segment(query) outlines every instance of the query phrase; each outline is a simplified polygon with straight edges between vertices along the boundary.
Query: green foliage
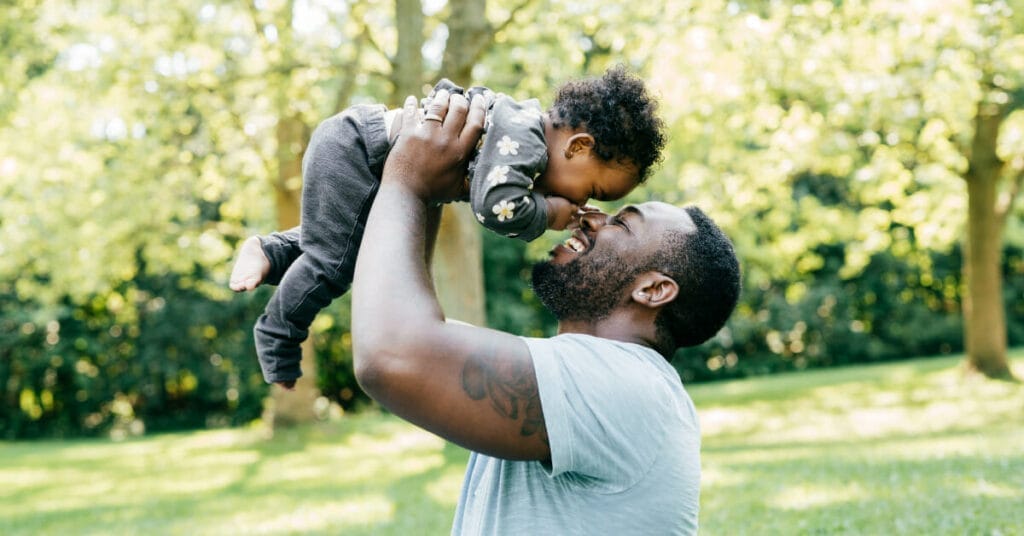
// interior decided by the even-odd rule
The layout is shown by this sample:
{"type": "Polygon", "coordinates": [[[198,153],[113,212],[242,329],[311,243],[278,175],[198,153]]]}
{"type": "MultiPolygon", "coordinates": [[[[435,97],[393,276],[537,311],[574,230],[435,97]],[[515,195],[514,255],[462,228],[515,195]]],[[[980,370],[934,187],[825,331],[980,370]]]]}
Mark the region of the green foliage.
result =
{"type": "Polygon", "coordinates": [[[344,410],[350,410],[369,403],[369,399],[357,384],[354,373],[353,364],[351,333],[349,329],[351,319],[350,310],[350,295],[345,295],[322,312],[314,322],[314,344],[319,374],[318,385],[323,395],[340,405],[344,410]]]}
{"type": "MultiPolygon", "coordinates": [[[[824,266],[804,279],[777,280],[772,283],[746,287],[736,312],[720,334],[702,346],[678,351],[673,362],[684,379],[696,381],[767,374],[783,371],[902,359],[909,355],[936,355],[963,351],[963,330],[959,298],[961,286],[959,247],[950,254],[931,254],[924,260],[913,263],[889,253],[875,254],[856,278],[841,277],[844,255],[843,248],[821,246],[815,252],[824,259],[824,266]],[[929,266],[928,270],[920,269],[922,262],[929,266]]],[[[1008,284],[1004,289],[1011,345],[1024,344],[1024,305],[1017,299],[1024,291],[1024,249],[1007,248],[1003,270],[1008,284]]]]}
{"type": "MultiPolygon", "coordinates": [[[[817,245],[846,244],[843,277],[854,277],[877,252],[891,250],[902,257],[911,252],[906,239],[890,234],[893,224],[914,231],[916,248],[945,251],[961,237],[967,207],[964,183],[976,115],[994,102],[1019,110],[1024,56],[1021,2],[905,2],[878,0],[835,3],[828,1],[756,3],[752,5],[723,1],[671,4],[665,19],[672,22],[659,53],[666,61],[650,78],[664,94],[674,140],[662,175],[649,186],[662,198],[699,204],[720,218],[748,262],[747,277],[752,284],[815,272],[822,264],[817,245]],[[833,192],[831,198],[798,195],[809,176],[833,192]]],[[[1007,179],[1024,171],[1024,144],[1016,143],[1024,126],[1018,113],[1003,123],[999,141],[1007,179]]]]}
{"type": "Polygon", "coordinates": [[[483,235],[485,293],[488,324],[492,327],[510,333],[533,337],[549,336],[554,334],[556,322],[552,315],[542,306],[530,287],[531,264],[527,256],[527,244],[517,240],[512,240],[484,230],[483,235]]]}
{"type": "MultiPolygon", "coordinates": [[[[258,414],[266,387],[259,378],[249,332],[270,290],[237,297],[224,289],[231,253],[239,238],[274,229],[277,192],[297,192],[299,177],[279,177],[278,163],[301,152],[301,143],[277,147],[277,127],[292,118],[308,128],[351,102],[383,101],[391,97],[389,56],[397,41],[392,4],[373,1],[128,3],[88,0],[79,2],[7,2],[0,10],[0,436],[17,437],[92,435],[144,425],[149,430],[244,422],[258,414]]],[[[747,291],[726,332],[707,345],[680,353],[676,361],[686,379],[709,379],[955,351],[961,347],[959,248],[966,203],[963,182],[976,114],[987,106],[1006,106],[997,149],[1007,179],[1024,170],[1024,2],[901,2],[894,0],[759,2],[732,1],[619,3],[602,0],[495,0],[487,4],[495,45],[481,52],[471,81],[548,105],[558,83],[622,62],[640,71],[661,94],[672,140],[662,170],[629,199],[699,204],[727,229],[743,259],[747,291]]],[[[528,289],[528,261],[542,257],[552,237],[526,245],[484,233],[488,323],[526,336],[551,334],[555,324],[528,289]]],[[[365,401],[352,378],[347,301],[340,301],[316,320],[320,385],[327,397],[350,409],[365,401]]],[[[1011,344],[1024,342],[1022,218],[1010,217],[1007,226],[1006,290],[1011,344]]],[[[438,68],[445,35],[443,6],[426,18],[428,68],[438,68]]]]}
{"type": "Polygon", "coordinates": [[[109,434],[117,436],[152,431],[244,424],[259,416],[266,391],[254,354],[251,329],[260,301],[242,298],[228,303],[212,301],[177,276],[138,278],[132,286],[124,285],[111,293],[80,305],[67,302],[55,307],[15,299],[10,289],[0,295],[0,386],[4,386],[0,400],[0,430],[5,438],[62,437],[109,434]]]}

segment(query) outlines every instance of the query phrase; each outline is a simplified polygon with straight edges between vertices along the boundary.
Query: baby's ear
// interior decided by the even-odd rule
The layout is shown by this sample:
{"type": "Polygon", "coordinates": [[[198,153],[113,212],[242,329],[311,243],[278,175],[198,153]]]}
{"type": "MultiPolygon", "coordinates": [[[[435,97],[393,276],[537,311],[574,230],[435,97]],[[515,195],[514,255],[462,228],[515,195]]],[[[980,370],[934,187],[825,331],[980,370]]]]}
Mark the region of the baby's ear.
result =
{"type": "Polygon", "coordinates": [[[586,132],[582,132],[573,135],[566,141],[565,158],[570,159],[574,156],[582,156],[590,153],[595,145],[595,141],[593,136],[586,132]]]}

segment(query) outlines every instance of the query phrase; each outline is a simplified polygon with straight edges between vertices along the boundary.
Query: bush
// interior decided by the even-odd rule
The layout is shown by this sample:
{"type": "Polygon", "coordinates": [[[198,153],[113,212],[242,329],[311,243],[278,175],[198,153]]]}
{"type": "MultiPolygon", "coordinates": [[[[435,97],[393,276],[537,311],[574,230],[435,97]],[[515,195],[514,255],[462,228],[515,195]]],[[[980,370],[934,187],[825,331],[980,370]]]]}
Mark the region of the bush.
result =
{"type": "MultiPolygon", "coordinates": [[[[819,250],[826,261],[824,267],[804,281],[777,281],[763,288],[745,288],[739,307],[721,333],[703,346],[678,351],[673,362],[687,382],[731,378],[816,367],[895,360],[914,356],[944,354],[963,351],[963,322],[960,309],[961,281],[961,256],[958,248],[948,254],[928,254],[924,263],[913,263],[886,253],[876,255],[858,277],[846,280],[839,277],[843,251],[840,245],[819,250]]],[[[1009,247],[1004,254],[1004,292],[1010,345],[1024,344],[1024,304],[1017,298],[1024,293],[1024,250],[1009,247]]]]}
{"type": "MultiPolygon", "coordinates": [[[[195,288],[204,277],[198,272],[190,278],[168,275],[143,278],[82,304],[64,303],[51,308],[18,299],[11,286],[0,286],[0,437],[8,439],[124,434],[242,424],[259,417],[267,391],[255,355],[251,328],[273,290],[267,287],[218,302],[195,288]]],[[[856,279],[839,278],[844,248],[835,246],[818,250],[826,262],[820,270],[799,281],[776,281],[761,288],[745,288],[739,307],[724,330],[707,344],[678,352],[673,362],[687,383],[845,364],[894,360],[921,355],[943,354],[962,351],[960,253],[932,254],[913,263],[889,254],[878,254],[856,279]]],[[[488,321],[495,328],[532,337],[554,334],[556,321],[541,306],[530,289],[525,244],[484,233],[488,321]]],[[[326,396],[349,410],[369,401],[356,384],[352,368],[349,301],[346,296],[317,316],[315,344],[319,368],[319,385],[326,396]]],[[[1024,276],[1024,250],[1006,249],[1004,270],[1010,344],[1024,344],[1024,276]]]]}
{"type": "Polygon", "coordinates": [[[221,426],[248,422],[260,415],[266,390],[254,355],[251,326],[263,302],[251,295],[226,302],[212,301],[178,276],[144,277],[105,296],[97,296],[83,305],[65,303],[53,308],[19,300],[9,288],[0,289],[0,430],[3,438],[68,437],[221,426]]]}

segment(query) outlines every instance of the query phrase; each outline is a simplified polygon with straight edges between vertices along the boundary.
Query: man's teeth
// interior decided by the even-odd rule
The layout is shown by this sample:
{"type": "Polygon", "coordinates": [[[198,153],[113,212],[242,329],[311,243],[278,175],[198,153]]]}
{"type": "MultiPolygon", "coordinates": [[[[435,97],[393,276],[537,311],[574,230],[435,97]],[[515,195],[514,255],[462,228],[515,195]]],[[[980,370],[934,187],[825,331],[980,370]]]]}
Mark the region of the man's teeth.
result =
{"type": "Polygon", "coordinates": [[[585,247],[581,241],[574,237],[569,237],[564,243],[565,246],[577,253],[584,251],[585,247]]]}

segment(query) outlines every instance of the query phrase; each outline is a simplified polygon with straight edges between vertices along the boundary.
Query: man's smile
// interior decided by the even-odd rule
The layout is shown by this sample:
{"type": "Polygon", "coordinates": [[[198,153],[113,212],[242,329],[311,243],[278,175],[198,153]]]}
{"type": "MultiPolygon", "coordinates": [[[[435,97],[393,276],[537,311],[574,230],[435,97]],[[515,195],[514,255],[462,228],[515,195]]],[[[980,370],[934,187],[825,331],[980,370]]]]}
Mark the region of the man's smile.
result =
{"type": "Polygon", "coordinates": [[[593,245],[589,237],[580,229],[575,229],[569,237],[551,251],[551,256],[560,256],[559,253],[567,254],[574,258],[589,251],[593,245]]]}

